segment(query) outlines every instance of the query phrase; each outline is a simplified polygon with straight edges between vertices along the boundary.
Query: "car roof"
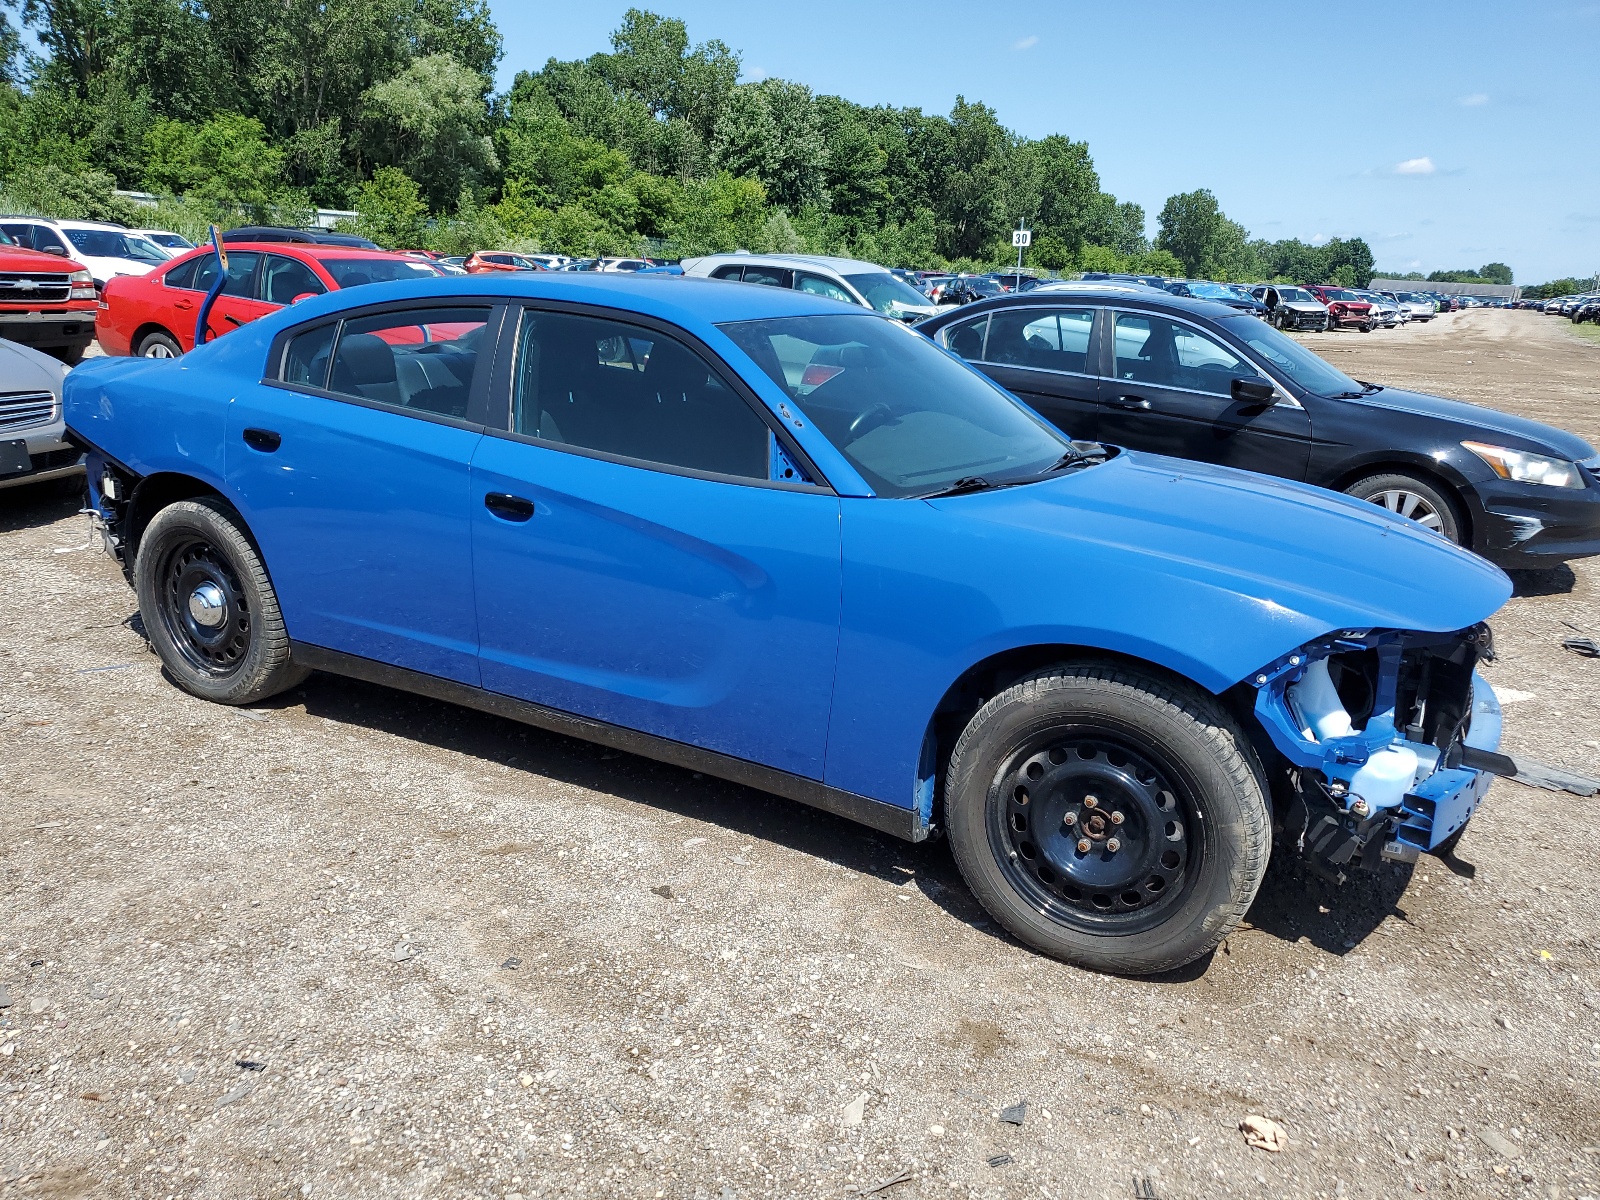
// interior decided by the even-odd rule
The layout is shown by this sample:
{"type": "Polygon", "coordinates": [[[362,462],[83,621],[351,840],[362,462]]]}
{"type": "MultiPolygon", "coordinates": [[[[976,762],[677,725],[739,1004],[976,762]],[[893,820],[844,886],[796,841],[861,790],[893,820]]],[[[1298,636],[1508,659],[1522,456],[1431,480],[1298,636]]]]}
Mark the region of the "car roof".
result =
{"type": "Polygon", "coordinates": [[[1247,315],[1227,305],[1215,301],[1179,296],[1158,289],[1125,285],[1107,285],[1100,281],[1081,281],[1079,286],[1055,288],[1048,284],[1024,293],[1011,293],[955,308],[930,320],[943,324],[947,318],[959,314],[975,313],[1013,306],[1035,306],[1053,296],[1069,296],[1076,300],[1103,300],[1108,303],[1146,305],[1151,307],[1214,320],[1247,315]]]}
{"type": "Polygon", "coordinates": [[[626,273],[530,272],[451,276],[428,280],[375,283],[302,302],[293,311],[307,315],[392,302],[425,300],[431,297],[548,300],[612,307],[660,318],[688,328],[732,322],[795,316],[836,315],[888,320],[868,310],[804,292],[680,275],[626,273]]]}
{"type": "Polygon", "coordinates": [[[52,218],[28,214],[0,214],[0,220],[13,221],[28,221],[40,223],[64,229],[78,229],[101,230],[126,233],[131,231],[127,227],[117,223],[52,218]]]}
{"type": "MultiPolygon", "coordinates": [[[[321,243],[289,242],[268,241],[264,242],[237,241],[223,243],[229,254],[243,251],[273,253],[281,255],[310,257],[319,260],[327,258],[362,258],[419,262],[415,257],[397,252],[321,243]]],[[[214,253],[210,243],[206,243],[184,252],[185,256],[201,253],[214,253]]]]}
{"type": "Polygon", "coordinates": [[[753,263],[761,265],[808,266],[831,270],[838,274],[859,273],[866,271],[888,273],[888,269],[876,263],[849,258],[829,256],[768,253],[731,252],[708,255],[694,261],[708,261],[753,263]]]}

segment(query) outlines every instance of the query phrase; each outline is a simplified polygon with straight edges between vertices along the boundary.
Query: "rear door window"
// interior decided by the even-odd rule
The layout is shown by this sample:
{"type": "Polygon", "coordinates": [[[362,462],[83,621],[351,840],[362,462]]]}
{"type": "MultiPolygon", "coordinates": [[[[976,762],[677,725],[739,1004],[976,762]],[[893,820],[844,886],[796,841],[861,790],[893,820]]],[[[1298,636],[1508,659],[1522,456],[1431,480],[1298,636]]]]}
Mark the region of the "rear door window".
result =
{"type": "MultiPolygon", "coordinates": [[[[226,279],[221,294],[249,299],[253,299],[255,294],[254,280],[260,254],[256,252],[236,251],[228,253],[229,264],[226,279]]],[[[200,264],[189,287],[199,291],[209,291],[217,276],[218,264],[215,254],[197,259],[200,264]]]]}
{"type": "Polygon", "coordinates": [[[1088,352],[1093,324],[1093,311],[1089,309],[1044,310],[1022,308],[998,310],[992,315],[984,354],[987,361],[999,364],[1082,374],[1089,374],[1088,352]]]}
{"type": "Polygon", "coordinates": [[[549,442],[690,471],[765,480],[769,475],[768,429],[765,423],[699,354],[675,338],[653,330],[601,318],[530,310],[525,311],[519,341],[513,416],[513,431],[549,442]]]}
{"type": "Polygon", "coordinates": [[[260,299],[268,303],[283,306],[291,304],[297,296],[325,294],[327,288],[306,264],[284,255],[267,254],[262,267],[260,299]]]}
{"type": "MultiPolygon", "coordinates": [[[[487,306],[452,306],[424,309],[411,309],[346,320],[334,350],[327,385],[329,391],[405,410],[462,419],[466,416],[473,377],[478,365],[481,343],[492,309],[487,306]]],[[[310,342],[296,354],[293,343],[285,362],[304,362],[310,375],[315,375],[315,344],[310,342]]]]}
{"type": "Polygon", "coordinates": [[[179,263],[166,271],[161,280],[166,286],[183,289],[192,289],[194,275],[201,260],[200,255],[179,263]]]}
{"type": "Polygon", "coordinates": [[[766,266],[748,265],[744,267],[743,282],[786,288],[791,286],[792,272],[787,269],[766,266]]]}

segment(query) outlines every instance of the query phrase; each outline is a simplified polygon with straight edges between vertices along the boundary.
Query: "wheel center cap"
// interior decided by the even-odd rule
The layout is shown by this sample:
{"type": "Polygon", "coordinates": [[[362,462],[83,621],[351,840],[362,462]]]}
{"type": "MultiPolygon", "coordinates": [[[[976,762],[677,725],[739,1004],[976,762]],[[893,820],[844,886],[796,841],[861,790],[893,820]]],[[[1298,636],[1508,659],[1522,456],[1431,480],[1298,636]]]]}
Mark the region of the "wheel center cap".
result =
{"type": "Polygon", "coordinates": [[[196,587],[188,599],[188,611],[193,620],[201,626],[210,629],[220,626],[227,617],[227,601],[223,592],[215,583],[205,582],[196,587]]]}

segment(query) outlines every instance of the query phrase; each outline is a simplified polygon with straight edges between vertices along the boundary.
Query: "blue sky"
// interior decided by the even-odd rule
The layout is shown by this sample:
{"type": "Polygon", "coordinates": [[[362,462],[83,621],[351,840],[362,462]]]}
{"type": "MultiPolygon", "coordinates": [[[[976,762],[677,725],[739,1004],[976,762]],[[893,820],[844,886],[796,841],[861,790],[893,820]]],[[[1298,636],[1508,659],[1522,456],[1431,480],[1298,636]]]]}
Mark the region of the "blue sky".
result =
{"type": "MultiPolygon", "coordinates": [[[[1428,270],[1507,262],[1521,284],[1600,270],[1600,144],[1591,93],[1600,50],[1600,2],[1456,3],[1019,3],[928,0],[916,4],[829,0],[779,4],[724,0],[661,0],[639,6],[684,19],[694,42],[718,37],[743,56],[745,77],[782,76],[863,104],[909,105],[947,113],[958,93],[992,106],[1005,125],[1031,138],[1056,133],[1087,141],[1106,190],[1144,205],[1151,225],[1166,196],[1198,187],[1211,188],[1227,214],[1261,238],[1364,236],[1382,268],[1428,270]]],[[[552,57],[577,58],[604,49],[628,2],[557,4],[490,0],[507,47],[500,84],[552,57]]]]}

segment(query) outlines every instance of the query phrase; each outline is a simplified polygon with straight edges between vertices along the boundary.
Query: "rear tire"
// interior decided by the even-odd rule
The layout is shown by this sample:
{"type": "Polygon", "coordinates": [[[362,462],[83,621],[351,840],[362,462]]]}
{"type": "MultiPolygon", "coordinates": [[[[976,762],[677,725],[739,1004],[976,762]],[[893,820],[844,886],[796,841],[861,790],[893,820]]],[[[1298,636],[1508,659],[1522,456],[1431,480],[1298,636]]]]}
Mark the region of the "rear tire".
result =
{"type": "Polygon", "coordinates": [[[180,344],[169,334],[164,331],[157,330],[146,334],[140,341],[134,352],[139,357],[160,359],[180,357],[183,352],[180,344]]]}
{"type": "Polygon", "coordinates": [[[945,788],[945,814],[955,860],[978,901],[1013,935],[1041,952],[1084,966],[1125,975],[1174,970],[1210,952],[1237,925],[1253,900],[1267,865],[1272,841],[1260,769],[1244,735],[1212,697],[1191,686],[1130,665],[1090,663],[1055,667],[1029,676],[988,701],[971,720],[952,754],[945,788]]]}
{"type": "Polygon", "coordinates": [[[69,366],[74,366],[81,362],[87,350],[87,344],[50,348],[47,353],[69,366]]]}
{"type": "Polygon", "coordinates": [[[1346,495],[1373,503],[1398,516],[1407,517],[1454,543],[1461,544],[1463,522],[1455,502],[1435,485],[1405,473],[1396,472],[1370,476],[1357,481],[1345,489],[1346,495]]]}
{"type": "Polygon", "coordinates": [[[222,704],[247,705],[296,685],[310,673],[290,661],[290,644],[270,578],[237,513],[219,498],[207,497],[173,503],[156,514],[142,534],[134,568],[134,580],[143,624],[151,642],[175,681],[193,695],[222,704]]]}

